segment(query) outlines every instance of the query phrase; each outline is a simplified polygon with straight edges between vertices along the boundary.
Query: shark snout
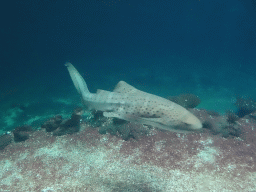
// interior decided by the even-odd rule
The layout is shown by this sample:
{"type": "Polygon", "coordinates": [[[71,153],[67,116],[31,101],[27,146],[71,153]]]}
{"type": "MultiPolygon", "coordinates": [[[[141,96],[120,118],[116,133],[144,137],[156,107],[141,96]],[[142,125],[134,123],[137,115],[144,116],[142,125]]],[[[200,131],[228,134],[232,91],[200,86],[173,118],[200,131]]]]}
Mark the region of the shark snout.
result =
{"type": "Polygon", "coordinates": [[[198,123],[190,124],[190,128],[194,130],[199,130],[203,128],[201,127],[203,127],[201,122],[196,122],[198,123]]]}
{"type": "Polygon", "coordinates": [[[203,126],[202,125],[201,121],[195,116],[191,113],[190,112],[185,122],[183,123],[186,123],[189,127],[191,130],[196,130],[194,131],[202,129],[203,126]]]}

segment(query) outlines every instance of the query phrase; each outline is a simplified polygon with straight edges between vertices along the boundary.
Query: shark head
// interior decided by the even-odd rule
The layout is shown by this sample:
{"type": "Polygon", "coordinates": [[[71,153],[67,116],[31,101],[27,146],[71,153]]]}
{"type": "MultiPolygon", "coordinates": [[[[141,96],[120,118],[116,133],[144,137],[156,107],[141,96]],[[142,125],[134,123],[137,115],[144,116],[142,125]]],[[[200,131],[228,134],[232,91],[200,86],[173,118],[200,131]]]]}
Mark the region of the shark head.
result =
{"type": "Polygon", "coordinates": [[[162,114],[164,115],[157,116],[145,117],[145,116],[137,118],[137,122],[144,124],[151,125],[161,129],[163,129],[175,132],[182,133],[199,132],[201,131],[203,126],[199,119],[190,112],[186,110],[187,111],[182,110],[183,114],[173,113],[169,113],[169,112],[162,114]]]}
{"type": "Polygon", "coordinates": [[[186,111],[184,115],[179,116],[179,119],[176,125],[172,124],[174,123],[173,119],[168,119],[170,120],[166,121],[166,125],[168,125],[176,130],[181,130],[185,132],[194,132],[201,131],[203,126],[202,125],[201,121],[194,115],[191,112],[187,111],[186,111]]]}
{"type": "Polygon", "coordinates": [[[180,122],[184,123],[185,126],[183,127],[186,127],[187,130],[193,131],[197,131],[201,130],[203,126],[202,125],[201,121],[195,116],[192,113],[188,112],[191,113],[187,116],[188,117],[184,119],[180,122]]]}

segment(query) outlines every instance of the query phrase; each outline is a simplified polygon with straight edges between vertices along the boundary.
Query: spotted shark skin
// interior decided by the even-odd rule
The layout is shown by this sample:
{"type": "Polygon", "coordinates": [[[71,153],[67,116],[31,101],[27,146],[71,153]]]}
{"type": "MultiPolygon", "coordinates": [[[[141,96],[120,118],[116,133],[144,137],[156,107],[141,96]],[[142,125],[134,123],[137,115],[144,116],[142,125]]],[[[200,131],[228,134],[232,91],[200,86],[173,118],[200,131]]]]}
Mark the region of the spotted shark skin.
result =
{"type": "Polygon", "coordinates": [[[93,109],[103,111],[103,115],[106,117],[113,117],[121,119],[132,122],[136,122],[142,124],[150,125],[158,128],[175,132],[183,132],[200,131],[202,128],[202,124],[199,119],[190,112],[181,106],[171,101],[161,97],[141,91],[137,89],[123,81],[120,81],[112,92],[98,89],[96,93],[90,93],[88,89],[87,85],[83,78],[76,69],[71,63],[65,63],[68,70],[74,85],[82,98],[84,103],[90,111],[93,109]]]}

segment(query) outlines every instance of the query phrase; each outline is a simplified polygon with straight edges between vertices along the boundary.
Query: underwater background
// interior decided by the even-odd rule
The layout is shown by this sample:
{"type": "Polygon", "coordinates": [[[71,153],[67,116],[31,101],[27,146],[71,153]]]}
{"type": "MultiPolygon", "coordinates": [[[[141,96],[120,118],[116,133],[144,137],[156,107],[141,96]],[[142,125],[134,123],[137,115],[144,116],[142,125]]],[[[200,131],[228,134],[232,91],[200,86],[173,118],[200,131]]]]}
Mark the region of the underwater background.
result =
{"type": "Polygon", "coordinates": [[[43,117],[48,117],[57,113],[70,113],[73,107],[80,104],[80,100],[73,86],[64,64],[68,61],[75,65],[85,78],[91,92],[95,92],[97,89],[112,90],[119,80],[123,80],[139,89],[164,97],[187,93],[196,94],[201,100],[201,104],[197,107],[219,112],[223,114],[228,110],[237,110],[234,105],[237,96],[255,98],[256,39],[255,35],[256,27],[255,1],[228,0],[206,1],[202,0],[174,1],[167,1],[141,0],[137,1],[119,0],[109,1],[105,0],[79,1],[50,1],[28,0],[26,1],[6,1],[1,8],[1,65],[0,76],[1,130],[7,131],[12,129],[16,126],[28,123],[35,123],[43,117]]]}
{"type": "MultiPolygon", "coordinates": [[[[20,192],[27,191],[55,192],[59,191],[96,192],[174,192],[178,191],[221,192],[237,191],[241,192],[256,191],[256,76],[256,0],[184,0],[180,1],[164,0],[159,1],[153,0],[28,0],[24,1],[12,0],[0,3],[0,54],[1,58],[0,77],[0,191],[20,192]],[[81,99],[72,82],[66,66],[67,61],[72,63],[85,80],[91,93],[95,93],[99,89],[112,91],[118,82],[122,80],[140,90],[157,95],[175,102],[191,112],[202,126],[202,129],[185,134],[162,129],[168,123],[154,114],[147,108],[139,117],[147,122],[159,120],[158,127],[118,119],[105,117],[101,111],[88,111],[82,107],[81,99]]],[[[163,98],[164,105],[160,105],[156,112],[163,113],[170,102],[163,98]]],[[[177,116],[175,111],[168,113],[175,124],[175,118],[187,119],[183,116],[177,116]]],[[[151,110],[157,109],[152,103],[151,110]]],[[[181,132],[186,127],[180,126],[181,132]]]]}

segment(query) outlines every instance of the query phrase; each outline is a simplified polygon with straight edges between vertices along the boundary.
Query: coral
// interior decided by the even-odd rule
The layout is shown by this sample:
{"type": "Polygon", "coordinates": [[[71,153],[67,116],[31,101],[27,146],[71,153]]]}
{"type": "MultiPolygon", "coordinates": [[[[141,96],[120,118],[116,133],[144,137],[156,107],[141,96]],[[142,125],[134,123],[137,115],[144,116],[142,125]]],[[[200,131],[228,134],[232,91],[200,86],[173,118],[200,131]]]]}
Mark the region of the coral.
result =
{"type": "Polygon", "coordinates": [[[256,102],[255,100],[251,98],[247,98],[237,97],[236,102],[235,104],[238,109],[237,113],[238,117],[243,117],[247,115],[248,115],[256,110],[256,102]]]}
{"type": "Polygon", "coordinates": [[[239,119],[238,115],[231,111],[227,111],[226,114],[227,118],[227,122],[230,124],[236,124],[236,123],[239,119]]]}
{"type": "Polygon", "coordinates": [[[74,110],[70,119],[64,120],[60,118],[51,119],[52,123],[60,126],[52,132],[47,132],[43,129],[31,132],[29,127],[23,127],[16,128],[16,132],[28,132],[29,136],[25,142],[11,142],[12,133],[6,138],[7,144],[0,152],[0,191],[122,191],[224,191],[256,191],[256,184],[256,156],[254,152],[256,147],[256,129],[256,119],[247,117],[239,118],[230,114],[214,116],[206,110],[190,109],[203,123],[205,128],[203,132],[187,134],[175,133],[154,128],[113,118],[104,118],[100,112],[86,122],[81,121],[82,109],[74,110]],[[67,127],[60,133],[65,133],[62,137],[52,134],[63,126],[67,127]],[[82,127],[78,132],[68,132],[77,126],[82,127]],[[96,124],[100,125],[95,127],[90,126],[96,124]],[[100,130],[105,130],[103,135],[100,130]]]}
{"type": "Polygon", "coordinates": [[[135,123],[129,122],[126,121],[121,119],[115,118],[108,118],[104,117],[102,112],[98,111],[93,111],[93,117],[87,122],[93,127],[98,127],[98,129],[100,134],[105,134],[110,133],[108,134],[119,136],[123,139],[125,140],[134,139],[139,139],[141,135],[146,135],[148,132],[150,128],[149,127],[151,126],[140,126],[135,123]]]}
{"type": "Polygon", "coordinates": [[[131,133],[132,132],[129,125],[130,123],[124,120],[116,118],[108,118],[104,117],[102,112],[98,111],[95,111],[93,114],[94,116],[89,122],[91,126],[95,127],[99,127],[99,129],[98,129],[100,134],[105,134],[110,133],[111,135],[115,135],[120,136],[124,139],[126,140],[130,138],[131,137],[133,137],[131,133]]]}
{"type": "Polygon", "coordinates": [[[210,134],[217,135],[219,135],[226,138],[229,137],[237,137],[241,136],[242,132],[242,131],[238,123],[237,122],[240,118],[236,116],[236,114],[229,112],[224,116],[218,115],[220,114],[216,115],[215,113],[204,110],[194,110],[194,114],[201,120],[203,124],[203,128],[204,128],[209,131],[210,131],[210,134]]]}
{"type": "MultiPolygon", "coordinates": [[[[242,118],[237,121],[245,136],[238,139],[221,137],[220,134],[213,136],[207,132],[187,134],[179,134],[148,127],[147,134],[140,135],[134,140],[132,136],[127,140],[122,139],[119,135],[99,134],[97,128],[90,127],[88,123],[83,122],[81,126],[86,128],[76,133],[65,135],[58,137],[42,130],[31,132],[30,136],[25,142],[11,143],[0,152],[0,190],[5,191],[117,191],[230,191],[256,191],[255,181],[256,167],[256,157],[254,151],[256,145],[255,136],[256,132],[254,128],[256,124],[256,120],[242,118]]],[[[204,110],[192,110],[202,120],[206,118],[217,118],[216,120],[226,119],[226,115],[222,117],[212,117],[204,110]]],[[[116,126],[130,126],[130,129],[143,129],[144,125],[115,121],[116,126]]]]}
{"type": "Polygon", "coordinates": [[[138,124],[115,118],[109,118],[99,128],[99,133],[101,134],[105,134],[110,133],[108,134],[114,135],[120,137],[124,140],[134,139],[136,140],[140,138],[141,136],[145,135],[149,132],[150,128],[149,127],[151,126],[142,126],[139,124],[138,124]]]}

